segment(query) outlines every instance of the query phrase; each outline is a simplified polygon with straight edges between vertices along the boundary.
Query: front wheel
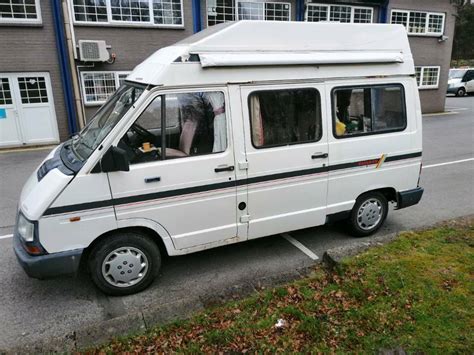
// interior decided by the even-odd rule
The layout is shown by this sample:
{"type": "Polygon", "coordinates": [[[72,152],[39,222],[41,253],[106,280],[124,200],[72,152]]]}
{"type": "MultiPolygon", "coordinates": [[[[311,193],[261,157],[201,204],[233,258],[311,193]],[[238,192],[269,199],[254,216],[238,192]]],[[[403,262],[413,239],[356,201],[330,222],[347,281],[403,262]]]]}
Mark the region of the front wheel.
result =
{"type": "Polygon", "coordinates": [[[97,244],[92,251],[89,260],[89,266],[91,273],[92,280],[100,290],[107,294],[116,296],[132,294],[142,291],[150,285],[159,272],[161,264],[161,258],[159,249],[150,237],[136,232],[123,232],[111,235],[97,244]]]}
{"type": "Polygon", "coordinates": [[[349,222],[352,234],[357,237],[361,237],[368,236],[376,232],[383,224],[387,216],[388,210],[388,203],[386,198],[381,192],[369,192],[360,196],[357,200],[351,212],[349,222]]]}
{"type": "Polygon", "coordinates": [[[462,87],[458,89],[456,93],[456,96],[459,97],[464,97],[466,95],[466,91],[465,88],[462,87]]]}

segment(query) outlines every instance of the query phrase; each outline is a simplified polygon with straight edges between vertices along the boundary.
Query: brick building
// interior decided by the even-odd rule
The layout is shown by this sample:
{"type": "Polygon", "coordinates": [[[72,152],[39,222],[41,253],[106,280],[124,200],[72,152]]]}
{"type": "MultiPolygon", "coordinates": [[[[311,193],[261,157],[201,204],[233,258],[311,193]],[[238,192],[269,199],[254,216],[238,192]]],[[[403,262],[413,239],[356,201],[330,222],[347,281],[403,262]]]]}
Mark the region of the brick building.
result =
{"type": "Polygon", "coordinates": [[[414,56],[422,103],[423,112],[443,112],[454,30],[454,6],[451,0],[428,0],[424,1],[394,0],[207,0],[56,0],[49,1],[31,0],[0,0],[0,42],[5,49],[0,58],[0,147],[53,143],[65,139],[82,126],[115,90],[135,66],[156,50],[180,40],[202,29],[219,23],[244,19],[277,21],[323,21],[365,23],[397,23],[406,26],[414,56]],[[84,60],[85,47],[80,46],[88,41],[102,41],[101,48],[105,55],[101,62],[84,60]]]}

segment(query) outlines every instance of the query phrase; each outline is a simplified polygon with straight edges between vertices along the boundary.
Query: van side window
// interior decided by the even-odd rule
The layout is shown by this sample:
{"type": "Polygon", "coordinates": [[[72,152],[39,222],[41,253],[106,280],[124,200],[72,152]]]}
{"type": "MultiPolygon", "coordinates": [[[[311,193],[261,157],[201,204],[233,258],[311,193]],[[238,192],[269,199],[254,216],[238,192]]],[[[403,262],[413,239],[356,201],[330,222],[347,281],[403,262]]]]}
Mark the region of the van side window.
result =
{"type": "Polygon", "coordinates": [[[337,88],[333,90],[333,130],[336,138],[341,138],[371,134],[398,131],[403,131],[406,127],[406,116],[404,100],[404,93],[402,85],[388,85],[384,86],[360,87],[351,87],[337,88]]]}
{"type": "Polygon", "coordinates": [[[303,89],[291,89],[253,92],[249,97],[249,103],[252,143],[255,148],[261,148],[319,141],[322,135],[321,122],[321,113],[320,94],[315,88],[305,88],[303,89]]]}
{"type": "Polygon", "coordinates": [[[159,160],[180,158],[192,156],[224,152],[227,147],[227,131],[224,96],[223,92],[192,92],[190,93],[168,94],[156,97],[141,114],[121,140],[119,146],[127,151],[131,164],[159,160]]]}
{"type": "Polygon", "coordinates": [[[463,81],[466,82],[470,82],[468,81],[474,80],[474,70],[471,70],[469,71],[465,74],[464,79],[463,81]]]}

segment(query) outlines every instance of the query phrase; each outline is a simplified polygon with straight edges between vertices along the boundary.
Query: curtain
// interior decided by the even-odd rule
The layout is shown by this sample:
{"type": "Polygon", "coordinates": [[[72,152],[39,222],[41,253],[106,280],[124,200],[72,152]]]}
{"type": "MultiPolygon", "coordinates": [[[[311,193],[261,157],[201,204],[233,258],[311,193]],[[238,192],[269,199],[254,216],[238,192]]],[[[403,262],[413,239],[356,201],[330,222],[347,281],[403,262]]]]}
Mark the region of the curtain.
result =
{"type": "Polygon", "coordinates": [[[214,131],[214,135],[213,152],[223,152],[227,147],[227,136],[226,121],[225,108],[224,95],[220,92],[208,92],[203,95],[211,105],[213,109],[215,115],[213,125],[214,131]]]}
{"type": "Polygon", "coordinates": [[[252,95],[250,100],[251,110],[251,119],[252,141],[255,146],[260,147],[264,145],[263,125],[261,112],[260,101],[258,95],[252,95]]]}

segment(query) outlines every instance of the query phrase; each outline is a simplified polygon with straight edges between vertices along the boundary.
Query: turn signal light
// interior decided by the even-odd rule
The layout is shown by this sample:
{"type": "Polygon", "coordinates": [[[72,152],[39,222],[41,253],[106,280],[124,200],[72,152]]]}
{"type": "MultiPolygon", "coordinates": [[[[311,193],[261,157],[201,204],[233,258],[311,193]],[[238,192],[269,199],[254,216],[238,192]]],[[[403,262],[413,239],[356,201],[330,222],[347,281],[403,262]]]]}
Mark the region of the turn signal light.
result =
{"type": "Polygon", "coordinates": [[[36,246],[27,245],[26,248],[27,252],[32,255],[38,255],[42,254],[42,249],[40,247],[36,246]]]}

